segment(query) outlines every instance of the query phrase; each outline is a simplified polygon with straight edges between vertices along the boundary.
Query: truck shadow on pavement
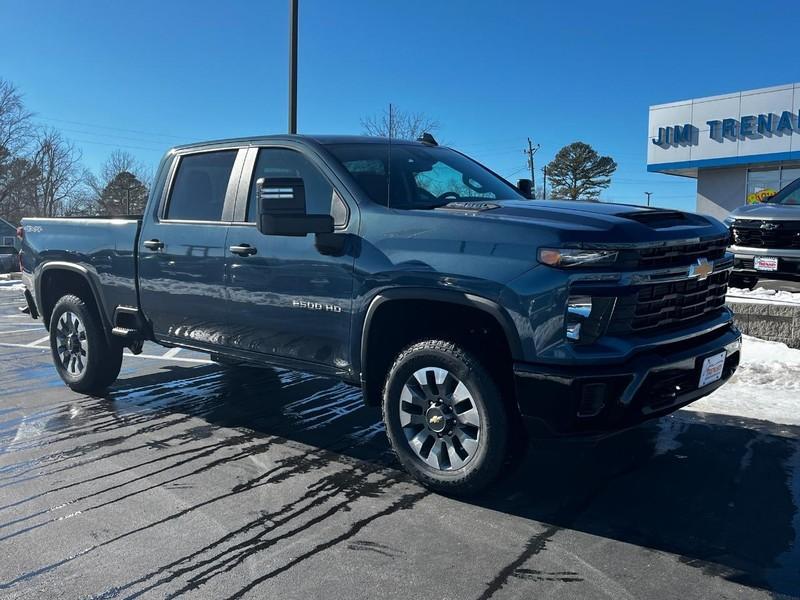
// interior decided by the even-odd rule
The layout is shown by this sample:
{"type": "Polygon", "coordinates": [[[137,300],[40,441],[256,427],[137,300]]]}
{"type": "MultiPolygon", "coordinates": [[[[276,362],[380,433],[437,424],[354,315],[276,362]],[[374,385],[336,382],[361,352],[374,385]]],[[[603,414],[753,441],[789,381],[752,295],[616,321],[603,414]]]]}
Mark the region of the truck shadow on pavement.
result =
{"type": "MultiPolygon", "coordinates": [[[[489,492],[464,502],[548,524],[547,535],[552,536],[560,529],[572,529],[678,555],[680,561],[734,582],[792,596],[800,592],[800,428],[683,411],[597,443],[581,442],[535,441],[529,450],[489,492]]],[[[154,374],[120,380],[108,397],[109,409],[120,415],[144,409],[201,418],[213,430],[220,427],[232,428],[250,438],[275,437],[311,446],[358,463],[365,461],[379,472],[394,472],[393,478],[404,478],[388,448],[378,410],[362,406],[360,390],[324,378],[288,371],[245,367],[227,371],[212,367],[170,367],[154,374]]],[[[208,436],[209,430],[193,428],[194,436],[208,436]]],[[[526,561],[531,545],[519,556],[519,565],[526,561]]]]}

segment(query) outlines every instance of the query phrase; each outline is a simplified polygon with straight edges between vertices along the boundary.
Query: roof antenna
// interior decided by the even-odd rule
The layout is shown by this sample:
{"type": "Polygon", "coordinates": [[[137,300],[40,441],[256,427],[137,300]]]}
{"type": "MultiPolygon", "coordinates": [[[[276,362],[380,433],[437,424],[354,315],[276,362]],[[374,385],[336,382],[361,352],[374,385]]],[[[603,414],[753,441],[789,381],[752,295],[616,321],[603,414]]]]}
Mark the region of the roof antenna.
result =
{"type": "Polygon", "coordinates": [[[417,139],[417,141],[428,145],[434,146],[438,146],[438,142],[435,139],[432,134],[428,132],[423,132],[417,139]]]}
{"type": "Polygon", "coordinates": [[[388,148],[387,171],[387,208],[391,208],[391,170],[392,148],[393,126],[393,108],[391,102],[389,104],[388,127],[388,148]]]}

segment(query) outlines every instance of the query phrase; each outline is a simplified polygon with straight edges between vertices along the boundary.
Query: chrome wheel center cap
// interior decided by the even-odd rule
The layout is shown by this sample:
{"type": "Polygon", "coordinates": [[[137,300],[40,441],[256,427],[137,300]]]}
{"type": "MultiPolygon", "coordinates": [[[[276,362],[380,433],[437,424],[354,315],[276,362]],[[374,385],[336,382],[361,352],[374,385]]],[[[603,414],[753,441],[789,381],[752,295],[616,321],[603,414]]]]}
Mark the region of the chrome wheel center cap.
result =
{"type": "Polygon", "coordinates": [[[440,433],[444,431],[447,425],[447,418],[442,410],[437,407],[432,407],[426,411],[426,418],[428,426],[434,433],[440,433]]]}

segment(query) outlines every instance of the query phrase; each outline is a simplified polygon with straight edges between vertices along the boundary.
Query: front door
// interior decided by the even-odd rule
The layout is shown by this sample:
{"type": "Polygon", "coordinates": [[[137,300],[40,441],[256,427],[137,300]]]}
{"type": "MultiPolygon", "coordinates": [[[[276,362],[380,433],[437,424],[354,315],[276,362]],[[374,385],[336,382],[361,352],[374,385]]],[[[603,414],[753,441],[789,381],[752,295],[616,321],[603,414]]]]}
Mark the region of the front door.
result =
{"type": "Polygon", "coordinates": [[[229,318],[235,322],[235,334],[228,339],[231,347],[256,353],[304,361],[344,372],[350,368],[349,346],[355,238],[351,233],[357,226],[348,206],[332,184],[324,163],[300,150],[286,147],[268,147],[249,150],[237,196],[236,216],[238,221],[231,224],[227,238],[228,254],[226,267],[230,305],[229,318]],[[334,212],[339,222],[335,233],[322,237],[311,234],[299,237],[264,235],[256,227],[258,207],[256,197],[255,180],[267,178],[300,177],[304,180],[307,214],[331,214],[332,201],[338,203],[340,210],[334,212]]]}
{"type": "Polygon", "coordinates": [[[145,219],[139,243],[140,305],[150,319],[157,339],[184,343],[201,347],[221,344],[227,324],[227,316],[225,283],[226,235],[233,211],[237,183],[245,152],[235,149],[187,153],[177,156],[157,217],[145,219]]]}

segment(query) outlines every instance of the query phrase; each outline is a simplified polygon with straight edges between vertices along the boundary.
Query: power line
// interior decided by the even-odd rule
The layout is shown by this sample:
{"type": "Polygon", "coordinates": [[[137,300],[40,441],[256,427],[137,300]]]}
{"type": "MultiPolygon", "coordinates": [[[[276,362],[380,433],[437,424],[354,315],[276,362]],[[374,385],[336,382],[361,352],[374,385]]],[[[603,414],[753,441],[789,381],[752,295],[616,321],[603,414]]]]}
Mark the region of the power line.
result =
{"type": "Polygon", "coordinates": [[[111,126],[94,124],[85,122],[48,117],[44,117],[37,114],[36,118],[40,120],[65,123],[98,129],[105,129],[149,136],[156,137],[163,137],[184,140],[192,136],[179,136],[172,134],[167,134],[151,132],[115,127],[111,126]]]}
{"type": "Polygon", "coordinates": [[[109,143],[87,140],[72,139],[71,141],[77,143],[90,144],[106,146],[118,148],[122,148],[143,150],[155,152],[160,152],[165,150],[165,148],[159,148],[145,147],[122,144],[109,143]]]}
{"type": "Polygon", "coordinates": [[[527,169],[528,167],[529,166],[525,165],[520,168],[507,175],[504,176],[505,179],[509,179],[513,177],[519,173],[527,169]]]}
{"type": "Polygon", "coordinates": [[[100,137],[107,139],[115,139],[147,143],[161,143],[165,144],[168,142],[162,142],[151,139],[138,138],[105,133],[106,132],[95,132],[78,129],[66,128],[59,128],[59,131],[67,132],[100,137]]]}

